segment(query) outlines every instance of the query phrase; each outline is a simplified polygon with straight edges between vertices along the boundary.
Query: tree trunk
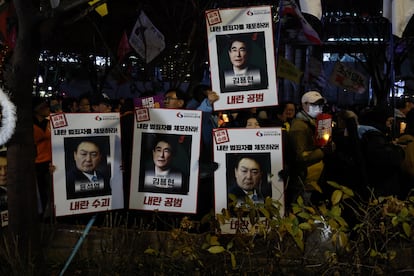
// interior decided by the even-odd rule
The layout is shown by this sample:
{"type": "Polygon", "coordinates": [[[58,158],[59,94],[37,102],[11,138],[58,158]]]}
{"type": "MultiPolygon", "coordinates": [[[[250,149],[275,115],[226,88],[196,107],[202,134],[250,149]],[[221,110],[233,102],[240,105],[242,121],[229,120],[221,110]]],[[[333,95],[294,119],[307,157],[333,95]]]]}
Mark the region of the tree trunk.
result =
{"type": "Polygon", "coordinates": [[[35,19],[36,11],[33,6],[31,1],[18,0],[14,0],[14,3],[18,20],[18,33],[16,45],[12,55],[10,71],[5,73],[6,85],[10,90],[12,100],[16,106],[17,121],[15,133],[9,142],[8,149],[8,189],[9,229],[13,238],[18,244],[19,255],[25,263],[31,262],[30,258],[37,255],[36,251],[39,247],[39,227],[35,177],[35,149],[33,137],[33,126],[31,100],[33,88],[33,78],[35,77],[39,51],[35,42],[37,37],[35,19]]]}

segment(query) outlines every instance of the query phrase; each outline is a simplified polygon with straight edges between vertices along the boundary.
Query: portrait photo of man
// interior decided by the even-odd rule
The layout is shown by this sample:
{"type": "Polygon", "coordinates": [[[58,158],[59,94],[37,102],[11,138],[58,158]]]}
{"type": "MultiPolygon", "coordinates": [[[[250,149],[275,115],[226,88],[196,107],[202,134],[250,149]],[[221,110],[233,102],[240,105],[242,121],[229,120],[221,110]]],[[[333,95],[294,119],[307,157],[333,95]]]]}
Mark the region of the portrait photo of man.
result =
{"type": "Polygon", "coordinates": [[[217,36],[218,59],[220,75],[220,86],[221,92],[230,92],[252,90],[268,89],[268,82],[265,45],[265,37],[263,32],[255,32],[253,33],[248,33],[217,36]]]}
{"type": "Polygon", "coordinates": [[[96,137],[75,137],[65,138],[64,142],[65,146],[66,178],[66,185],[67,199],[84,198],[111,195],[110,174],[110,170],[106,160],[109,155],[109,137],[101,136],[96,137]]]}
{"type": "Polygon", "coordinates": [[[187,135],[161,134],[150,134],[144,133],[142,143],[143,154],[141,156],[141,166],[140,175],[139,192],[169,193],[174,194],[187,194],[189,190],[189,162],[191,154],[190,150],[191,142],[191,136],[187,135]],[[145,149],[151,149],[149,153],[145,153],[145,149]]]}
{"type": "Polygon", "coordinates": [[[255,203],[263,203],[266,197],[272,197],[271,183],[267,180],[270,169],[270,153],[247,153],[245,154],[226,154],[228,192],[228,195],[233,194],[237,199],[237,205],[241,205],[245,203],[247,196],[255,203]]]}

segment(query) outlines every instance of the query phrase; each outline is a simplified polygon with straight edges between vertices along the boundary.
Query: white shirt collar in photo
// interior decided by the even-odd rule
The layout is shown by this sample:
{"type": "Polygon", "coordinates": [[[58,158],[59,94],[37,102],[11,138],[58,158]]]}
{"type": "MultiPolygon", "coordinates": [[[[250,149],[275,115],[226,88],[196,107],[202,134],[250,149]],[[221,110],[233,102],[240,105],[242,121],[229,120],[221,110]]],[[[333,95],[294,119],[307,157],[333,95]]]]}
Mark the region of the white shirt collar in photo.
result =
{"type": "Polygon", "coordinates": [[[247,71],[248,68],[246,66],[243,70],[242,68],[241,70],[234,67],[233,66],[234,74],[237,75],[246,75],[247,71]]]}
{"type": "Polygon", "coordinates": [[[155,176],[168,176],[170,172],[170,169],[163,171],[161,170],[157,167],[155,167],[155,176]]]}

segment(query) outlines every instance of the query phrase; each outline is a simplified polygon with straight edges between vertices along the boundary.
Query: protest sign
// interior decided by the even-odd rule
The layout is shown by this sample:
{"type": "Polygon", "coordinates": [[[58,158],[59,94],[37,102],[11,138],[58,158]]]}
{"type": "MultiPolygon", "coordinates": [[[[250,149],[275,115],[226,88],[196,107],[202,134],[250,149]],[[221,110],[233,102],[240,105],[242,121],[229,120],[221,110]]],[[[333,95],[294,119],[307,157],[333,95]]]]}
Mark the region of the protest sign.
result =
{"type": "Polygon", "coordinates": [[[197,204],[198,174],[198,165],[201,134],[201,111],[170,109],[146,109],[136,109],[134,134],[132,168],[130,196],[130,209],[147,210],[156,210],[164,212],[195,213],[197,204]]]}
{"type": "Polygon", "coordinates": [[[334,67],[334,68],[330,77],[330,82],[335,85],[345,90],[352,91],[352,92],[361,93],[361,94],[365,92],[367,87],[367,78],[363,74],[359,72],[355,69],[341,62],[337,62],[334,67]]]}
{"type": "Polygon", "coordinates": [[[276,80],[272,14],[270,6],[253,7],[213,10],[206,11],[207,29],[211,74],[212,89],[220,94],[220,99],[214,103],[214,110],[236,109],[277,105],[278,101],[276,80]]]}
{"type": "Polygon", "coordinates": [[[52,140],[52,156],[55,169],[53,176],[53,187],[56,216],[61,216],[104,211],[123,208],[123,191],[121,165],[120,124],[119,113],[84,113],[80,114],[70,113],[51,114],[52,140]]]}
{"type": "Polygon", "coordinates": [[[136,107],[145,108],[159,108],[164,106],[163,101],[164,98],[163,95],[156,95],[152,96],[135,98],[134,99],[134,104],[136,107]]]}
{"type": "MultiPolygon", "coordinates": [[[[269,197],[280,202],[282,207],[284,204],[284,190],[283,181],[278,177],[278,173],[283,169],[282,146],[282,132],[281,128],[239,129],[214,129],[214,159],[219,165],[214,177],[215,181],[215,210],[216,214],[220,214],[223,209],[229,209],[229,204],[232,200],[230,195],[236,197],[238,206],[244,205],[247,196],[256,204],[264,203],[265,199],[269,197]]],[[[241,226],[234,224],[241,221],[234,218],[221,227],[222,232],[231,233],[241,226]]],[[[247,218],[243,223],[246,230],[251,226],[247,218]]]]}

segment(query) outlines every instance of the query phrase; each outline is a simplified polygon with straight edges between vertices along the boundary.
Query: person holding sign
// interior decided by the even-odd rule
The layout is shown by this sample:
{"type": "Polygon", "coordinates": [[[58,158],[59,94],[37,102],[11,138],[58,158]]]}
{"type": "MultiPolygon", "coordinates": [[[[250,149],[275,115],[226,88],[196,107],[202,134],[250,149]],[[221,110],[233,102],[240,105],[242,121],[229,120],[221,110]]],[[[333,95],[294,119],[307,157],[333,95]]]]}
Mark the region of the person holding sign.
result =
{"type": "Polygon", "coordinates": [[[174,193],[185,194],[188,192],[188,180],[186,175],[180,170],[172,165],[172,161],[177,147],[175,137],[160,135],[155,139],[152,151],[153,164],[145,170],[144,186],[142,190],[144,192],[174,193]]]}
{"type": "Polygon", "coordinates": [[[92,140],[84,140],[79,142],[73,153],[73,157],[75,162],[75,169],[67,174],[67,180],[66,184],[67,196],[68,199],[102,196],[111,195],[110,179],[106,174],[98,170],[98,167],[102,159],[102,156],[100,148],[98,144],[92,140]]]}
{"type": "Polygon", "coordinates": [[[185,108],[187,100],[187,96],[186,95],[181,89],[177,88],[171,88],[165,92],[164,95],[164,107],[168,109],[181,109],[185,108]]]}
{"type": "Polygon", "coordinates": [[[237,197],[238,201],[238,205],[243,203],[248,196],[254,203],[263,203],[265,198],[268,196],[271,196],[271,192],[270,187],[266,187],[266,186],[262,179],[264,174],[260,162],[253,156],[244,155],[237,159],[234,170],[234,177],[235,183],[230,186],[228,193],[233,195],[237,197]]]}
{"type": "Polygon", "coordinates": [[[320,191],[320,186],[321,178],[324,167],[324,158],[328,155],[332,154],[335,148],[334,144],[331,139],[323,146],[318,145],[315,140],[315,133],[317,128],[316,123],[317,116],[323,112],[323,106],[327,100],[317,91],[309,91],[304,93],[301,99],[302,106],[302,110],[297,113],[295,118],[292,122],[288,134],[288,152],[286,156],[288,160],[289,181],[286,191],[286,206],[290,208],[291,203],[295,202],[300,195],[307,200],[311,200],[311,196],[316,197],[315,191],[320,191]]]}
{"type": "MultiPolygon", "coordinates": [[[[231,36],[229,40],[228,51],[228,56],[232,67],[223,71],[220,79],[222,92],[266,89],[268,86],[267,76],[263,70],[250,63],[249,60],[253,56],[253,52],[251,46],[253,40],[258,40],[258,33],[251,34],[242,34],[231,36]]],[[[264,65],[265,65],[265,61],[263,59],[264,65]]]]}

